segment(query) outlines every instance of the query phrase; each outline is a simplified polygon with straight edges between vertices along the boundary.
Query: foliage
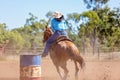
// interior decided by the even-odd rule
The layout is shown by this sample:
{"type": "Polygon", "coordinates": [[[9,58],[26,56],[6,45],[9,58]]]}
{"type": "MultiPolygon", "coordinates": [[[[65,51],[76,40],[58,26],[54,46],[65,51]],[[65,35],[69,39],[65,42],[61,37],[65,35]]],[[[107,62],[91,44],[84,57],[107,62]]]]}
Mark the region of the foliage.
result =
{"type": "Polygon", "coordinates": [[[12,31],[8,32],[9,39],[8,37],[9,41],[8,47],[18,49],[22,48],[24,41],[24,40],[19,32],[15,31],[12,31]]]}
{"type": "MultiPolygon", "coordinates": [[[[68,19],[67,19],[68,21],[72,20],[74,23],[79,24],[79,28],[77,28],[78,30],[78,35],[71,35],[73,34],[69,33],[70,38],[73,38],[75,43],[79,40],[80,42],[78,43],[83,45],[79,45],[77,46],[85,47],[86,44],[90,44],[94,48],[98,46],[101,48],[104,46],[105,47],[107,47],[111,49],[114,47],[120,47],[120,16],[119,18],[120,14],[120,8],[116,8],[112,10],[109,7],[105,6],[107,7],[97,9],[96,11],[92,11],[92,10],[84,12],[81,14],[80,14],[75,15],[75,13],[71,14],[68,15],[68,19]],[[83,42],[84,44],[82,44],[83,42]],[[79,18],[78,16],[79,15],[79,18]],[[87,18],[89,19],[86,19],[87,18]],[[80,23],[81,22],[83,23],[80,23]]],[[[73,25],[69,25],[72,27],[73,27],[73,25]]],[[[72,29],[71,30],[72,32],[72,29]]]]}
{"type": "Polygon", "coordinates": [[[31,13],[29,13],[30,17],[26,19],[26,22],[24,26],[17,28],[15,28],[11,30],[7,30],[7,27],[5,23],[1,24],[0,25],[0,43],[3,47],[5,43],[6,44],[7,44],[6,48],[15,49],[17,52],[18,54],[20,50],[23,49],[28,49],[26,50],[33,48],[34,46],[34,48],[43,46],[42,42],[43,32],[44,28],[47,23],[45,19],[41,19],[40,21],[36,20],[39,19],[31,13]]]}
{"type": "Polygon", "coordinates": [[[101,42],[101,44],[104,44],[109,47],[111,46],[112,47],[118,46],[120,39],[119,38],[120,34],[119,36],[120,32],[120,28],[119,30],[120,26],[120,24],[119,20],[120,20],[118,16],[120,15],[120,11],[119,8],[112,10],[109,9],[111,8],[106,7],[103,9],[99,9],[97,12],[99,16],[100,18],[101,16],[99,27],[98,26],[97,30],[99,34],[98,36],[101,42]]]}
{"type": "Polygon", "coordinates": [[[1,47],[3,47],[7,48],[5,47],[10,48],[15,49],[13,48],[20,50],[22,48],[24,41],[24,40],[20,34],[19,32],[15,31],[7,30],[7,27],[5,23],[1,24],[0,25],[0,43],[1,47]],[[7,46],[6,47],[6,45],[7,45],[7,46]]]}
{"type": "MultiPolygon", "coordinates": [[[[72,13],[67,15],[67,19],[65,19],[67,23],[68,29],[68,35],[73,41],[77,46],[83,49],[88,48],[86,47],[91,47],[95,48],[99,46],[102,49],[105,48],[106,50],[107,46],[110,50],[111,49],[114,47],[120,47],[120,8],[116,8],[112,10],[108,7],[106,6],[103,8],[97,8],[97,4],[100,3],[99,6],[107,3],[110,0],[84,0],[85,3],[89,5],[90,4],[94,4],[97,9],[95,10],[91,10],[81,13],[72,13]],[[98,46],[94,46],[97,45],[99,45],[98,46]]],[[[4,44],[7,43],[7,47],[16,48],[19,50],[20,50],[23,48],[31,49],[31,47],[43,47],[43,43],[42,42],[44,27],[49,24],[50,21],[53,16],[52,17],[53,12],[51,11],[49,11],[46,15],[46,16],[48,19],[49,20],[42,19],[38,20],[38,17],[35,16],[31,13],[29,13],[29,18],[26,19],[26,23],[22,27],[11,29],[13,30],[8,30],[6,24],[4,23],[0,23],[0,44],[4,44]]]]}
{"type": "Polygon", "coordinates": [[[86,5],[86,6],[88,9],[93,8],[91,9],[95,11],[100,8],[110,0],[83,0],[86,5]]]}
{"type": "Polygon", "coordinates": [[[23,47],[28,49],[34,47],[38,47],[42,46],[42,36],[44,28],[44,26],[45,26],[47,22],[43,19],[42,18],[39,22],[37,19],[39,19],[31,13],[29,13],[30,16],[31,17],[26,19],[26,23],[23,27],[15,29],[12,30],[14,31],[18,31],[22,36],[25,42],[24,43],[23,47]]]}

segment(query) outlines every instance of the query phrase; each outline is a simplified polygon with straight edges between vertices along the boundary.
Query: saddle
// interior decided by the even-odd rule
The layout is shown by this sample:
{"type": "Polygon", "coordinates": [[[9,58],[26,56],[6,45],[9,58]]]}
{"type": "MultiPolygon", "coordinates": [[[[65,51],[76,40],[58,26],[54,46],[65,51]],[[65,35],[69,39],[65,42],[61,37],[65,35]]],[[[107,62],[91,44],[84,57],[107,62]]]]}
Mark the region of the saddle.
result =
{"type": "Polygon", "coordinates": [[[71,42],[73,41],[66,36],[58,36],[55,40],[55,41],[53,42],[58,43],[61,41],[71,41],[71,42]]]}

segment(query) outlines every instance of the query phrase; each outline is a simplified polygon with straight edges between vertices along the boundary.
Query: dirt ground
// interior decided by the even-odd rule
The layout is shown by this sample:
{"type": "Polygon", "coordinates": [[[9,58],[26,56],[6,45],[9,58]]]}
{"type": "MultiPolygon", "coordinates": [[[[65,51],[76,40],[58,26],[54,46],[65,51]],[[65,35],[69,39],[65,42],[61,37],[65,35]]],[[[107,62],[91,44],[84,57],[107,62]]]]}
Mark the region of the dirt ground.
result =
{"type": "MultiPolygon", "coordinates": [[[[79,73],[79,80],[120,80],[120,60],[113,60],[115,61],[109,60],[100,61],[96,60],[91,61],[89,60],[85,60],[86,64],[86,67],[84,71],[81,70],[79,73]]],[[[9,59],[11,60],[1,61],[0,62],[0,80],[19,80],[20,72],[19,67],[20,69],[19,63],[19,59],[9,59]]],[[[42,58],[42,62],[41,66],[42,70],[42,74],[41,76],[42,80],[60,80],[60,78],[50,58],[48,57],[44,58],[42,58]]],[[[75,70],[73,62],[70,60],[69,62],[68,60],[68,64],[67,66],[69,70],[69,75],[68,80],[75,80],[74,75],[75,70]]]]}

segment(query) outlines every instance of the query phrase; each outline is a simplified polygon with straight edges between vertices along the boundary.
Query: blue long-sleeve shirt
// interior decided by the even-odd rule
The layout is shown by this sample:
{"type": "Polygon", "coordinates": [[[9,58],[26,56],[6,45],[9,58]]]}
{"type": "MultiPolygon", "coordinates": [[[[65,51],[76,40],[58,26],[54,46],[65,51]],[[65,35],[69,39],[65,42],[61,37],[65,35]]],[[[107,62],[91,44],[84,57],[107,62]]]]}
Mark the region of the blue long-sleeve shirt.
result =
{"type": "Polygon", "coordinates": [[[61,22],[57,21],[54,17],[51,21],[51,27],[54,32],[57,30],[62,31],[62,30],[66,30],[67,28],[67,26],[65,20],[59,21],[61,22]]]}

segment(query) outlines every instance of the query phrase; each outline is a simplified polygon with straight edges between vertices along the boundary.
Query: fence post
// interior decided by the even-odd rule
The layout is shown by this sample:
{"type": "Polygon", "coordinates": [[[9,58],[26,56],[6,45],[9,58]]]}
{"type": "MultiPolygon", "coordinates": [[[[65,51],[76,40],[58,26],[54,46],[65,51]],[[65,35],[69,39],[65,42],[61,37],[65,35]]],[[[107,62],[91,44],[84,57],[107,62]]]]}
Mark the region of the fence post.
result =
{"type": "Polygon", "coordinates": [[[100,52],[98,47],[98,60],[100,60],[100,52]]]}

